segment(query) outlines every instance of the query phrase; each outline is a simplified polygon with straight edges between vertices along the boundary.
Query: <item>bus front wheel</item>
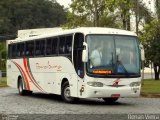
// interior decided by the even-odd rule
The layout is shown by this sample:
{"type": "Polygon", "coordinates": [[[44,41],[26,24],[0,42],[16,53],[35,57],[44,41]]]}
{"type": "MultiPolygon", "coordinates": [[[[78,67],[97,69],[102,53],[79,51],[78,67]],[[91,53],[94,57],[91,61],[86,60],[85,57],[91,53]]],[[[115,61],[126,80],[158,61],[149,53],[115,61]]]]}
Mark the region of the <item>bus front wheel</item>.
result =
{"type": "Polygon", "coordinates": [[[109,103],[114,103],[120,98],[103,98],[103,99],[105,102],[111,104],[109,103]]]}
{"type": "Polygon", "coordinates": [[[61,95],[63,100],[68,103],[73,103],[74,102],[76,98],[70,96],[70,88],[69,83],[67,80],[62,86],[61,95]]]}

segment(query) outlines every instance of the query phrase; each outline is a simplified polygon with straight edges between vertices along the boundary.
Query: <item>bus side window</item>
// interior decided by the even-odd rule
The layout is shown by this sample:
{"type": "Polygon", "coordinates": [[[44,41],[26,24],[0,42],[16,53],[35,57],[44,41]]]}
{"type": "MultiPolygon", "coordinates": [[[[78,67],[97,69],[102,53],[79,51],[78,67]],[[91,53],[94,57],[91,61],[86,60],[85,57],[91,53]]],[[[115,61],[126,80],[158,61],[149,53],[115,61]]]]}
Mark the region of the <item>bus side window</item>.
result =
{"type": "Polygon", "coordinates": [[[46,41],[46,55],[51,55],[52,53],[52,39],[50,38],[49,37],[46,41]]]}
{"type": "Polygon", "coordinates": [[[58,52],[58,47],[57,42],[58,44],[58,38],[53,38],[52,41],[52,50],[51,51],[53,55],[57,54],[58,52]]]}
{"type": "Polygon", "coordinates": [[[36,40],[35,43],[36,47],[35,48],[35,55],[37,56],[41,56],[45,54],[45,50],[44,46],[45,44],[45,40],[36,40]]]}
{"type": "Polygon", "coordinates": [[[64,37],[60,37],[59,40],[59,54],[65,54],[65,37],[63,36],[64,37]]]}
{"type": "Polygon", "coordinates": [[[40,55],[40,41],[38,40],[36,41],[35,42],[35,54],[36,56],[40,55]]]}
{"type": "Polygon", "coordinates": [[[71,54],[72,48],[72,36],[66,36],[66,42],[65,46],[66,44],[65,48],[66,50],[65,49],[66,52],[64,53],[69,54],[71,54]]]}
{"type": "Polygon", "coordinates": [[[12,56],[12,46],[13,45],[9,44],[8,49],[8,58],[11,59],[12,58],[11,54],[12,56]]]}
{"type": "Polygon", "coordinates": [[[24,55],[24,43],[18,43],[17,46],[17,57],[23,57],[24,55]]]}
{"type": "Polygon", "coordinates": [[[25,46],[24,48],[24,43],[21,43],[20,48],[20,56],[23,57],[24,56],[24,52],[25,46]]]}
{"type": "Polygon", "coordinates": [[[30,42],[26,42],[26,51],[25,55],[28,56],[34,56],[34,41],[28,41],[30,42]]]}
{"type": "Polygon", "coordinates": [[[12,46],[12,55],[11,53],[13,59],[14,58],[16,57],[17,47],[17,46],[18,45],[14,44],[12,46]]]}
{"type": "Polygon", "coordinates": [[[45,55],[45,45],[44,47],[45,43],[45,40],[41,40],[40,43],[40,55],[43,55],[41,56],[45,55]]]}
{"type": "Polygon", "coordinates": [[[20,57],[20,52],[21,46],[20,48],[20,43],[18,43],[17,46],[17,57],[20,57]]]}

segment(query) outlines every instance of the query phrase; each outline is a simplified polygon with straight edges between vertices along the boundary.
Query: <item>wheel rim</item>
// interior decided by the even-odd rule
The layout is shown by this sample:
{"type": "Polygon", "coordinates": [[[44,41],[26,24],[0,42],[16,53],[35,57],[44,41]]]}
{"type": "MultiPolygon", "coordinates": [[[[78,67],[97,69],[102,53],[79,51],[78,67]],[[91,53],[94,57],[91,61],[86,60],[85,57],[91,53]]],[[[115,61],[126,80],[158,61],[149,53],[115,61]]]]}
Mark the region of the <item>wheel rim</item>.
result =
{"type": "Polygon", "coordinates": [[[19,92],[22,93],[22,88],[23,90],[21,82],[19,85],[19,92]]]}
{"type": "Polygon", "coordinates": [[[71,101],[73,99],[70,95],[70,87],[69,86],[65,88],[64,91],[64,96],[67,101],[71,101]]]}
{"type": "Polygon", "coordinates": [[[66,87],[64,91],[64,95],[66,98],[70,97],[70,88],[68,87],[66,87]]]}

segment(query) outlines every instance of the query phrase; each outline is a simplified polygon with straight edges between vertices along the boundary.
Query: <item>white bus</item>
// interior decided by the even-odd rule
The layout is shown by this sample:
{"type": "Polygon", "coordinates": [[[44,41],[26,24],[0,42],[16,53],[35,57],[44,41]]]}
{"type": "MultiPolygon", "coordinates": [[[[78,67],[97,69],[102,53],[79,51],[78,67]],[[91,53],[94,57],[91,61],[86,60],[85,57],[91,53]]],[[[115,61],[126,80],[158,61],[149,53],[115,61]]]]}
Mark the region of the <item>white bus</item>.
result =
{"type": "Polygon", "coordinates": [[[23,38],[16,38],[18,39],[8,41],[8,48],[7,71],[7,84],[10,86],[18,89],[20,95],[24,95],[27,93],[38,92],[47,93],[51,93],[61,95],[63,100],[69,103],[73,102],[79,98],[102,98],[106,102],[115,102],[118,98],[123,97],[137,97],[140,95],[141,83],[141,75],[140,71],[141,65],[141,52],[136,34],[132,32],[123,30],[109,28],[87,27],[78,28],[69,30],[63,30],[52,34],[36,36],[22,39],[23,38]],[[93,55],[91,55],[93,51],[100,42],[103,47],[101,50],[103,54],[101,64],[94,66],[92,61],[93,55]]]}

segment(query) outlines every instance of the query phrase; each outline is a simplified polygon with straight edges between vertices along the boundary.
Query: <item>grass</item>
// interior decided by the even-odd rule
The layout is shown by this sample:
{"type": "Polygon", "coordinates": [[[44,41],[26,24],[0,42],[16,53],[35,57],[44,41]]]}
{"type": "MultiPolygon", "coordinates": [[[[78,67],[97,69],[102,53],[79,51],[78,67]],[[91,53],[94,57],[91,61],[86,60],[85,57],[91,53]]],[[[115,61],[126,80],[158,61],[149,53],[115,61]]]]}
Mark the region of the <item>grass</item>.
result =
{"type": "Polygon", "coordinates": [[[0,77],[0,87],[7,87],[7,82],[6,77],[2,77],[1,79],[0,77]]]}
{"type": "Polygon", "coordinates": [[[160,80],[149,79],[145,79],[144,81],[143,79],[143,85],[142,86],[141,93],[142,95],[153,94],[159,94],[160,96],[160,80]]]}

